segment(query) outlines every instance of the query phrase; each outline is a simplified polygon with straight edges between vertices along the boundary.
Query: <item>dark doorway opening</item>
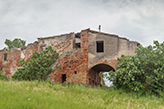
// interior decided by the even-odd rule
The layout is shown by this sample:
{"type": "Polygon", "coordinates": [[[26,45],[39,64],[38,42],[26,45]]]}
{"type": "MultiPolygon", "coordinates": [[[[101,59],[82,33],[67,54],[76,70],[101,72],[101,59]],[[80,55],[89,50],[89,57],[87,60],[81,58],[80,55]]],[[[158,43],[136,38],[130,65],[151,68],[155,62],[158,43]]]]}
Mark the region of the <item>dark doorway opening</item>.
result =
{"type": "Polygon", "coordinates": [[[103,41],[98,41],[96,42],[97,48],[97,52],[104,52],[104,45],[103,41]]]}
{"type": "Polygon", "coordinates": [[[62,74],[62,83],[66,82],[66,74],[62,74]]]}
{"type": "Polygon", "coordinates": [[[103,80],[102,72],[108,72],[113,70],[114,71],[116,70],[112,69],[114,68],[109,65],[105,64],[98,64],[94,66],[89,70],[89,82],[88,80],[89,83],[88,84],[97,86],[101,85],[105,85],[104,81],[103,80]]]}
{"type": "Polygon", "coordinates": [[[5,53],[4,56],[4,61],[7,61],[7,55],[9,54],[5,53]]]}

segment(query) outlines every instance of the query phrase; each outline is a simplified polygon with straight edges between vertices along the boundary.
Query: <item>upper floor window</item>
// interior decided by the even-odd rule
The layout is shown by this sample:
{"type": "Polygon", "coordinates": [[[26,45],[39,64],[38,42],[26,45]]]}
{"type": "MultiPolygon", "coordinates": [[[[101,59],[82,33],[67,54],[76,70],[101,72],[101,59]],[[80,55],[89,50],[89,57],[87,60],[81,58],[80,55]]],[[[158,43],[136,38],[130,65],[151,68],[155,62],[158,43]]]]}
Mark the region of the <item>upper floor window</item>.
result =
{"type": "Polygon", "coordinates": [[[40,46],[40,53],[43,52],[43,46],[40,46]]]}
{"type": "Polygon", "coordinates": [[[104,41],[97,41],[96,44],[97,48],[97,52],[104,52],[104,41]]]}

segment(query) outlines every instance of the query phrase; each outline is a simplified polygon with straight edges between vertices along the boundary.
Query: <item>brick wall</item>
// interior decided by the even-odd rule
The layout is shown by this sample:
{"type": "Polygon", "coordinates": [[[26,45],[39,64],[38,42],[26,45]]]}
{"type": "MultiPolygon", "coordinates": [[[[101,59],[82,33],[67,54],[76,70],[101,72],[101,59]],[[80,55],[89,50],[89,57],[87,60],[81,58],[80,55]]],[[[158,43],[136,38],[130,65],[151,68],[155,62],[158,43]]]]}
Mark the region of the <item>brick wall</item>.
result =
{"type": "Polygon", "coordinates": [[[4,74],[9,78],[7,79],[11,79],[12,74],[17,70],[17,66],[18,64],[17,63],[20,59],[20,53],[21,55],[20,49],[13,48],[8,51],[1,51],[0,54],[0,61],[1,65],[0,66],[2,70],[2,74],[4,74]],[[6,60],[4,59],[5,55],[3,54],[7,54],[6,60]]]}
{"type": "Polygon", "coordinates": [[[78,50],[72,52],[68,52],[64,53],[62,57],[58,59],[56,63],[52,66],[55,71],[51,76],[51,80],[54,82],[57,82],[62,83],[62,75],[65,74],[66,74],[66,81],[64,82],[71,83],[84,83],[85,85],[86,81],[86,77],[87,63],[87,59],[86,55],[78,50]]]}
{"type": "Polygon", "coordinates": [[[87,46],[88,40],[88,30],[85,30],[80,33],[81,38],[81,50],[72,51],[64,53],[56,62],[52,67],[56,70],[55,71],[51,76],[51,80],[54,82],[57,82],[62,83],[62,75],[65,74],[66,74],[66,81],[64,82],[71,83],[80,83],[87,84],[88,70],[88,44],[87,46]],[[58,68],[55,67],[57,66],[58,68]]]}
{"type": "Polygon", "coordinates": [[[33,53],[33,52],[37,51],[37,42],[30,44],[25,48],[13,48],[8,51],[2,50],[0,52],[0,67],[2,70],[2,74],[6,75],[10,81],[12,75],[18,70],[18,64],[19,60],[24,59],[27,61],[28,60],[30,60],[33,53]],[[5,55],[3,54],[7,54],[7,57],[5,61],[4,59],[5,55]]]}
{"type": "Polygon", "coordinates": [[[43,38],[38,38],[38,42],[33,42],[35,43],[30,44],[25,48],[14,48],[8,51],[5,51],[1,50],[0,53],[0,67],[5,75],[7,75],[9,79],[10,79],[13,74],[17,71],[18,67],[18,66],[17,62],[21,59],[29,60],[34,52],[37,51],[42,52],[46,47],[50,46],[61,55],[59,59],[51,66],[54,70],[54,72],[50,75],[50,79],[54,82],[58,82],[61,83],[65,81],[65,82],[70,83],[82,83],[87,85],[89,84],[93,85],[97,85],[101,82],[102,84],[102,78],[100,72],[104,71],[117,70],[116,64],[118,63],[118,58],[122,55],[120,54],[134,55],[135,48],[137,47],[137,43],[133,42],[128,42],[130,41],[124,38],[120,38],[116,35],[109,34],[98,32],[92,30],[86,29],[88,30],[82,30],[80,33],[76,34],[72,33],[49,37],[43,38]],[[98,53],[96,49],[96,42],[98,41],[103,41],[104,45],[104,50],[102,53],[98,53]],[[8,60],[4,61],[4,54],[6,53],[8,54],[7,59],[8,60]],[[79,45],[76,44],[78,43],[79,45]]]}
{"type": "Polygon", "coordinates": [[[50,46],[56,51],[60,54],[62,54],[68,51],[72,51],[73,49],[74,35],[76,34],[72,33],[68,33],[70,34],[65,34],[57,36],[48,37],[44,38],[38,38],[38,51],[40,52],[44,50],[45,50],[46,47],[50,46]]]}

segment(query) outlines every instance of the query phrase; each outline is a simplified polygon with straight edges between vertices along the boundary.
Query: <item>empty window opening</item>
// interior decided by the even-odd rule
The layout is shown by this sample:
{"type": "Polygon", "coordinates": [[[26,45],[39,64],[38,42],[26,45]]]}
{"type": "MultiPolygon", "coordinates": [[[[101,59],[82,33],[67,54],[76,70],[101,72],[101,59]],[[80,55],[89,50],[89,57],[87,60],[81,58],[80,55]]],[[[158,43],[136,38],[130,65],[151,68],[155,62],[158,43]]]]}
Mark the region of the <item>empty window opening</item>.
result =
{"type": "Polygon", "coordinates": [[[43,46],[40,46],[40,53],[44,51],[44,49],[45,45],[41,45],[43,46]]]}
{"type": "Polygon", "coordinates": [[[62,74],[62,83],[66,82],[66,74],[62,74]]]}
{"type": "Polygon", "coordinates": [[[40,52],[43,52],[43,48],[44,47],[40,46],[40,52]]]}
{"type": "Polygon", "coordinates": [[[137,43],[137,47],[141,44],[137,43]]]}
{"type": "Polygon", "coordinates": [[[81,44],[79,43],[74,44],[76,45],[76,48],[81,48],[81,44]]]}
{"type": "Polygon", "coordinates": [[[97,48],[97,52],[104,52],[104,42],[102,41],[98,41],[96,42],[97,48]]]}
{"type": "Polygon", "coordinates": [[[4,56],[4,61],[7,61],[7,55],[9,54],[5,53],[4,56]]]}
{"type": "Polygon", "coordinates": [[[76,33],[78,34],[75,34],[75,41],[74,39],[75,48],[77,49],[81,48],[81,42],[80,33],[76,33]]]}
{"type": "Polygon", "coordinates": [[[78,34],[75,34],[75,38],[80,38],[80,33],[76,33],[78,34]]]}
{"type": "Polygon", "coordinates": [[[76,74],[77,74],[76,70],[75,73],[76,74]]]}

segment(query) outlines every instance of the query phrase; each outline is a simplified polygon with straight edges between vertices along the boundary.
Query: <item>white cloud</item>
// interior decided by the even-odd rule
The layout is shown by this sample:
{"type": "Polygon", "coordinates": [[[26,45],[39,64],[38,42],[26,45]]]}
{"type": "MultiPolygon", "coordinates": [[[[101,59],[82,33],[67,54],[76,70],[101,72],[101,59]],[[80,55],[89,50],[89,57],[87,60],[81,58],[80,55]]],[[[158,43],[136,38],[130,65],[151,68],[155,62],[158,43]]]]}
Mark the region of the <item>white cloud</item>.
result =
{"type": "Polygon", "coordinates": [[[6,38],[13,39],[17,37],[22,39],[27,40],[27,43],[37,41],[37,37],[46,36],[57,34],[62,34],[72,32],[76,32],[90,27],[92,29],[97,30],[99,24],[103,25],[102,26],[102,31],[109,33],[114,33],[127,38],[131,40],[136,40],[144,45],[148,45],[152,43],[154,39],[160,40],[160,41],[164,40],[164,15],[163,13],[164,9],[163,4],[164,6],[163,0],[143,0],[145,1],[139,0],[122,0],[124,1],[116,0],[68,0],[38,0],[40,1],[34,0],[16,0],[18,1],[8,0],[9,1],[0,0],[0,40],[0,48],[4,48],[4,42],[6,38]]]}

